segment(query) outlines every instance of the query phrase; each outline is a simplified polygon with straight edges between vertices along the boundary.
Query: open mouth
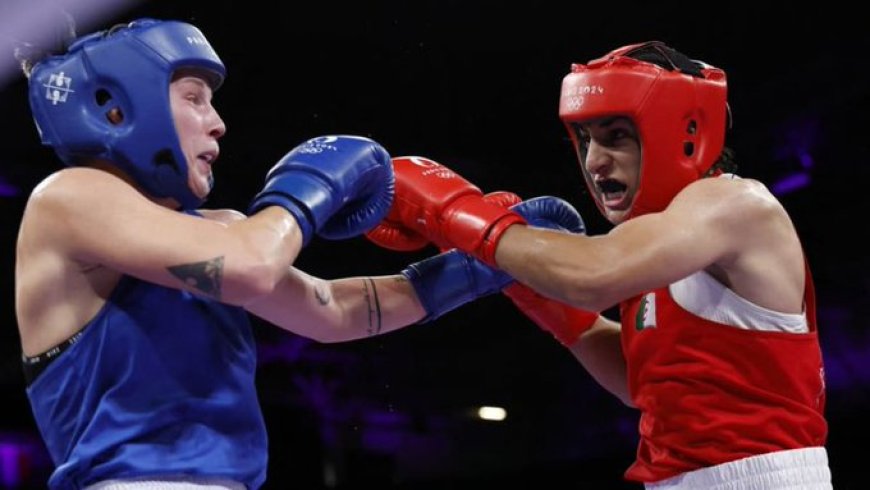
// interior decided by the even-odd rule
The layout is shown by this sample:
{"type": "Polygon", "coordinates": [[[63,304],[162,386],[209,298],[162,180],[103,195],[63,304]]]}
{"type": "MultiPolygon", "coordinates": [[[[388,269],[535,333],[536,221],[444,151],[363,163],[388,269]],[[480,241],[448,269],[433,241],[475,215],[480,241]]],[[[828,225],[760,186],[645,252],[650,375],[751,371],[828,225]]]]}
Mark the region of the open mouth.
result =
{"type": "Polygon", "coordinates": [[[619,208],[624,206],[628,203],[625,203],[627,196],[627,185],[617,180],[608,178],[598,181],[595,183],[600,194],[603,205],[610,208],[619,208]]]}
{"type": "Polygon", "coordinates": [[[210,165],[216,160],[217,156],[214,152],[206,152],[199,155],[198,156],[199,160],[200,160],[210,165]]]}

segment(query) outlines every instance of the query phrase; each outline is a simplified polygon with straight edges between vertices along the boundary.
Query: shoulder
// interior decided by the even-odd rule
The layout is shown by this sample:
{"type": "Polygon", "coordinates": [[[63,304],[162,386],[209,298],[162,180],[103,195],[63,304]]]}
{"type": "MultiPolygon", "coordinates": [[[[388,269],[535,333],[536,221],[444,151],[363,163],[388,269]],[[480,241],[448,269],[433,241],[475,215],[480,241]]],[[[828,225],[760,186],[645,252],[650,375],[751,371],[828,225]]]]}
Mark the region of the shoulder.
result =
{"type": "Polygon", "coordinates": [[[98,200],[105,201],[114,196],[136,194],[142,196],[133,187],[118,177],[108,172],[93,168],[83,167],[64,168],[48,176],[35,187],[28,200],[28,208],[35,206],[67,207],[98,200]]]}
{"type": "Polygon", "coordinates": [[[727,222],[732,221],[746,225],[746,220],[755,220],[780,216],[785,216],[785,210],[781,204],[765,185],[756,180],[736,177],[724,176],[725,177],[704,178],[692,183],[681,191],[674,199],[669,208],[680,209],[702,214],[709,218],[718,218],[727,222]]]}
{"type": "Polygon", "coordinates": [[[79,167],[72,167],[55,172],[39,183],[32,191],[26,204],[21,222],[21,232],[32,242],[42,241],[52,243],[54,248],[68,245],[72,239],[83,232],[93,234],[108,226],[107,222],[89,224],[88,216],[98,217],[121,212],[135,202],[150,203],[144,195],[122,179],[108,172],[93,168],[79,167]]]}
{"type": "Polygon", "coordinates": [[[790,217],[780,202],[762,183],[754,179],[725,178],[708,178],[697,181],[683,189],[665,212],[674,214],[677,222],[706,237],[719,252],[718,261],[734,261],[743,257],[756,256],[760,253],[766,257],[779,253],[784,245],[793,241],[796,236],[790,217]]]}

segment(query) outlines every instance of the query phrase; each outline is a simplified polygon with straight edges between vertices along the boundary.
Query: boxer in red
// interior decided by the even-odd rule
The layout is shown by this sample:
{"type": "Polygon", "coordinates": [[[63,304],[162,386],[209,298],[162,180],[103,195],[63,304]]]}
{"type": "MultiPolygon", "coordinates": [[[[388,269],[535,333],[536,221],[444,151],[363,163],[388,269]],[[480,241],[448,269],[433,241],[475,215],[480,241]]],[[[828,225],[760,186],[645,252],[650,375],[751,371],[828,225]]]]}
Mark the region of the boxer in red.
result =
{"type": "MultiPolygon", "coordinates": [[[[456,247],[503,271],[540,295],[538,305],[546,311],[601,311],[619,304],[620,322],[585,314],[532,318],[557,335],[596,380],[625,403],[641,411],[637,457],[625,476],[655,489],[832,489],[826,450],[825,390],[822,357],[818,340],[812,279],[799,237],[785,209],[762,183],[733,175],[733,152],[723,145],[729,121],[726,75],[722,70],[691,59],[658,41],[621,47],[586,64],[575,64],[563,82],[559,111],[579,157],[580,168],[598,208],[615,227],[607,234],[590,237],[529,226],[521,215],[487,201],[476,187],[433,161],[422,165],[395,159],[396,196],[387,219],[380,226],[431,241],[442,248],[456,247]]],[[[369,236],[380,237],[377,227],[369,236]]]]}

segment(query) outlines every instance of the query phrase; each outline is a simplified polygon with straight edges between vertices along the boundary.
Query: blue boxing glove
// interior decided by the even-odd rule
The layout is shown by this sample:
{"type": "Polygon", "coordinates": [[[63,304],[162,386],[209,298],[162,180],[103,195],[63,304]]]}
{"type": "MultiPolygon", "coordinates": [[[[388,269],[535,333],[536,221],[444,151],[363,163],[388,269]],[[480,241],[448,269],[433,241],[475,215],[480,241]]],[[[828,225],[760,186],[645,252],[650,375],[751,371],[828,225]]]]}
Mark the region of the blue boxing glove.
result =
{"type": "Polygon", "coordinates": [[[413,264],[401,272],[411,283],[427,314],[419,323],[431,321],[456,308],[477,298],[498,292],[514,280],[505,273],[492,268],[463,252],[453,249],[413,264]]]}
{"type": "Polygon", "coordinates": [[[336,135],[313,138],[291,150],[268,172],[263,190],[255,196],[249,209],[249,215],[269,206],[281,206],[293,214],[302,231],[303,245],[307,244],[315,233],[327,239],[345,239],[364,233],[379,223],[386,215],[392,203],[395,179],[389,154],[382,146],[372,140],[357,136],[336,135]]]}
{"type": "MultiPolygon", "coordinates": [[[[461,251],[454,249],[408,266],[402,273],[411,283],[427,314],[421,323],[433,320],[462,305],[481,297],[496,293],[510,286],[512,293],[519,285],[508,274],[493,268],[461,251]]],[[[530,226],[566,231],[574,233],[582,233],[586,230],[582,219],[573,207],[564,200],[549,196],[534,198],[514,205],[510,208],[525,218],[530,226]]],[[[513,294],[509,294],[512,300],[516,301],[513,294]]]]}
{"type": "Polygon", "coordinates": [[[586,228],[581,216],[571,204],[559,198],[552,196],[539,196],[513,205],[510,209],[516,212],[524,218],[529,226],[540,228],[544,228],[578,234],[585,233],[586,228]]]}

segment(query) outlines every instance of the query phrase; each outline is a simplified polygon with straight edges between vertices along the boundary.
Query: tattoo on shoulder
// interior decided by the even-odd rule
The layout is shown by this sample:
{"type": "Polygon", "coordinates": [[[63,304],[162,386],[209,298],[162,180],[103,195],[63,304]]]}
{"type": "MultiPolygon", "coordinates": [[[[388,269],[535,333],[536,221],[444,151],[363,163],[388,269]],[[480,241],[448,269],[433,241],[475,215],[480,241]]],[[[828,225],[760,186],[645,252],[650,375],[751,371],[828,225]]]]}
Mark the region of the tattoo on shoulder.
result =
{"type": "Polygon", "coordinates": [[[199,291],[207,295],[217,299],[221,298],[222,274],[224,262],[224,257],[220,256],[206,261],[167,267],[169,272],[189,287],[199,291]]]}
{"type": "Polygon", "coordinates": [[[368,304],[368,324],[367,331],[370,336],[374,336],[380,333],[382,326],[382,320],[381,309],[375,284],[371,278],[365,278],[363,281],[363,290],[365,298],[368,304]]]}

